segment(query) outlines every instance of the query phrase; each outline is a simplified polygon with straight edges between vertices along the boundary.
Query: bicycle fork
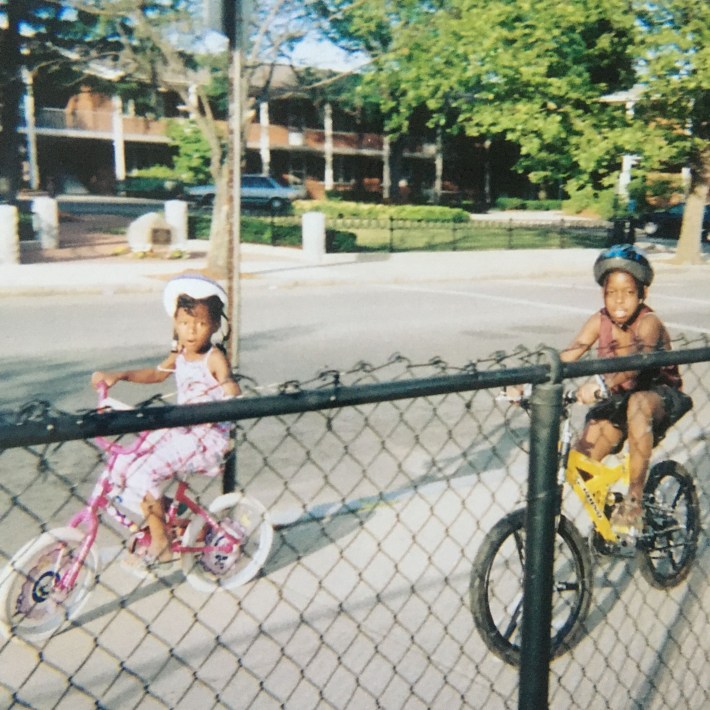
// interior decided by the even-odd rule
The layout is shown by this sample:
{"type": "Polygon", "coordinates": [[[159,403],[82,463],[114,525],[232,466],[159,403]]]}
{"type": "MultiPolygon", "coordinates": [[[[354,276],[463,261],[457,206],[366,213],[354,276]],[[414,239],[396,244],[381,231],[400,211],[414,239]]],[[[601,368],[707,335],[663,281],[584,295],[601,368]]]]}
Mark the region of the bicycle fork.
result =
{"type": "MultiPolygon", "coordinates": [[[[89,552],[96,540],[99,524],[99,510],[107,508],[110,504],[108,494],[112,486],[108,478],[103,476],[97,485],[94,493],[86,506],[73,516],[69,521],[68,526],[75,529],[82,526],[87,530],[76,557],[66,571],[55,584],[55,589],[64,592],[68,592],[74,587],[89,552]]],[[[61,567],[63,553],[58,558],[55,580],[61,567]]]]}

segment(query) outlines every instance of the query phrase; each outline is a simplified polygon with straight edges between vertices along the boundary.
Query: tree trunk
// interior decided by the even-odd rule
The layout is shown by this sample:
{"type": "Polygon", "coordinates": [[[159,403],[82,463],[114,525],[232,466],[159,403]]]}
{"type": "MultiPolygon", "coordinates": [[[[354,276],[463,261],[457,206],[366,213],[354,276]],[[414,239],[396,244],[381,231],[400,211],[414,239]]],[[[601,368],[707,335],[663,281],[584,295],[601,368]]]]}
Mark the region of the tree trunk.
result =
{"type": "Polygon", "coordinates": [[[230,230],[228,200],[232,199],[228,188],[226,172],[229,166],[222,165],[222,175],[217,183],[210,230],[210,238],[207,259],[207,266],[211,276],[222,280],[231,276],[228,271],[229,262],[230,230]]]}
{"type": "Polygon", "coordinates": [[[693,172],[690,191],[686,202],[676,255],[673,262],[679,264],[695,264],[702,263],[701,246],[702,224],[709,191],[710,179],[710,147],[700,154],[699,169],[693,172]]]}

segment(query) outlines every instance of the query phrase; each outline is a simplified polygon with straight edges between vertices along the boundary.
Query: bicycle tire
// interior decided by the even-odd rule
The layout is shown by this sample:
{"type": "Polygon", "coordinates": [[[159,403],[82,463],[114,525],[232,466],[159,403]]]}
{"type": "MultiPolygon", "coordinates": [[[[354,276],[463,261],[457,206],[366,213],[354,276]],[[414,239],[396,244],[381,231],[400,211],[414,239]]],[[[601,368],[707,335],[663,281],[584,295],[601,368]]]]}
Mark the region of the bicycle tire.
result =
{"type": "Polygon", "coordinates": [[[28,543],[13,556],[0,576],[0,631],[5,637],[18,636],[29,641],[37,641],[51,636],[62,624],[76,616],[88,599],[95,585],[99,569],[99,556],[93,548],[89,549],[75,585],[67,592],[54,588],[54,583],[74,560],[85,538],[84,534],[75,528],[65,527],[49,531],[28,543]]]}
{"type": "Polygon", "coordinates": [[[650,470],[644,490],[644,530],[638,545],[639,568],[644,578],[655,588],[664,589],[675,586],[687,578],[696,556],[700,529],[700,508],[694,480],[682,465],[672,460],[667,460],[654,465],[650,470]]]}
{"type": "MultiPolygon", "coordinates": [[[[470,585],[470,603],[475,624],[486,646],[507,664],[518,666],[520,661],[524,576],[525,509],[519,509],[500,520],[487,535],[474,560],[470,585]]],[[[574,646],[583,632],[592,597],[592,564],[588,547],[576,527],[561,515],[556,529],[551,629],[551,658],[558,657],[574,646]]]]}
{"type": "MultiPolygon", "coordinates": [[[[182,558],[183,571],[189,583],[198,590],[210,592],[220,589],[232,589],[251,581],[263,566],[269,554],[273,541],[273,529],[268,511],[258,500],[239,493],[228,493],[215,498],[207,509],[224,526],[238,537],[244,538],[235,555],[213,555],[209,553],[183,553],[182,558]]],[[[196,515],[191,520],[183,536],[183,544],[188,547],[198,545],[200,538],[213,539],[219,532],[207,524],[204,518],[196,515]]]]}

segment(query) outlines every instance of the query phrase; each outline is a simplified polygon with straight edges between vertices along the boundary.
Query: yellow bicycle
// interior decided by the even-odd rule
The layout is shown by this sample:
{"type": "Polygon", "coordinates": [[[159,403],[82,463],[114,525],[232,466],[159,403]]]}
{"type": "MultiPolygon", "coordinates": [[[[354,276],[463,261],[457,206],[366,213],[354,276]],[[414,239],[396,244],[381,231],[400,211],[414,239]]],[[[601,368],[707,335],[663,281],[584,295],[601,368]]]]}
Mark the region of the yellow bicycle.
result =
{"type": "MultiPolygon", "coordinates": [[[[551,640],[551,658],[557,657],[573,647],[584,631],[584,623],[591,603],[593,579],[592,555],[636,556],[641,573],[652,586],[663,589],[675,586],[686,578],[696,556],[700,525],[700,510],[694,481],[684,467],[676,461],[666,460],[653,465],[648,474],[643,496],[644,522],[642,531],[620,531],[611,526],[610,517],[623,496],[612,488],[618,484],[629,485],[629,458],[627,453],[618,464],[610,465],[593,460],[572,449],[571,405],[577,400],[573,392],[564,395],[559,455],[558,480],[560,510],[564,486],[569,485],[579,498],[593,525],[588,544],[574,523],[559,511],[556,525],[551,640]]],[[[526,509],[521,508],[504,517],[488,533],[475,558],[470,583],[470,601],[474,620],[479,632],[489,649],[510,665],[519,665],[522,622],[526,509]]],[[[526,410],[529,406],[529,400],[525,397],[514,401],[526,410]]]]}

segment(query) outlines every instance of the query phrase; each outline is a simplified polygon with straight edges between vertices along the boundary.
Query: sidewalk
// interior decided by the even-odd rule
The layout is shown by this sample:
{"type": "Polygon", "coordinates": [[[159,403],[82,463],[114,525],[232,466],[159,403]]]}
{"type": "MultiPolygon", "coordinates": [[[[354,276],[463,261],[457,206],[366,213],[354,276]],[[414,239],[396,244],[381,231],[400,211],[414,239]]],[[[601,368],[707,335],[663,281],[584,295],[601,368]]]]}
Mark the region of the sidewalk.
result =
{"type": "MultiPolygon", "coordinates": [[[[509,250],[501,251],[325,254],[319,259],[308,259],[300,249],[243,243],[241,249],[241,275],[255,284],[288,286],[305,285],[432,282],[502,278],[532,278],[578,275],[588,279],[598,252],[590,249],[509,250]]],[[[63,226],[61,249],[43,251],[36,247],[23,248],[21,264],[0,265],[0,296],[25,295],[49,295],[67,293],[119,293],[160,291],[167,279],[176,274],[206,269],[207,241],[190,239],[187,244],[188,258],[144,257],[117,253],[125,244],[125,238],[119,234],[97,233],[81,234],[63,226]]],[[[658,273],[668,270],[677,274],[710,277],[710,256],[705,254],[702,266],[671,266],[674,249],[643,243],[658,273]]]]}

